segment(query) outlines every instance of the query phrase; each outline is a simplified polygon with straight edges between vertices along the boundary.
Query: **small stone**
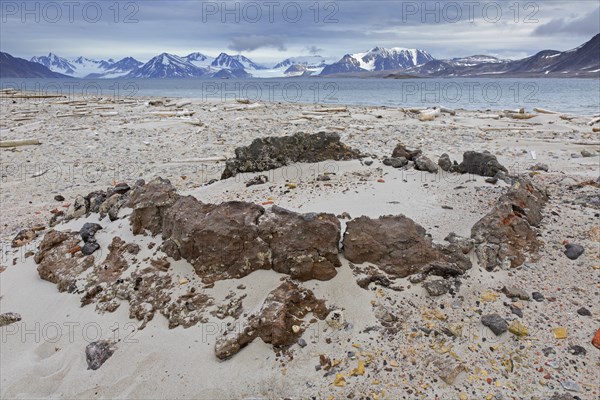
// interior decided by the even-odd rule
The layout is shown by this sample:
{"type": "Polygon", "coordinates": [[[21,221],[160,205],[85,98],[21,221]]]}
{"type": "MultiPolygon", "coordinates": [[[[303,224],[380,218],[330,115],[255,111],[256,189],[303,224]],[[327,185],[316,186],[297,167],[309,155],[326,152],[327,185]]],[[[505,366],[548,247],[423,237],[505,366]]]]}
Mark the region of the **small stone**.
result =
{"type": "Polygon", "coordinates": [[[322,174],[323,175],[318,175],[317,180],[318,181],[330,181],[331,179],[332,178],[328,175],[322,174]]]}
{"type": "Polygon", "coordinates": [[[555,392],[552,397],[549,398],[549,400],[575,400],[575,398],[571,395],[567,393],[560,394],[555,392]]]}
{"type": "Polygon", "coordinates": [[[581,391],[580,390],[580,387],[576,382],[572,381],[561,381],[561,384],[564,389],[568,391],[577,392],[581,391]]]}
{"type": "Polygon", "coordinates": [[[516,315],[521,318],[523,318],[523,313],[521,309],[512,305],[509,306],[512,314],[516,315]]]}
{"type": "Polygon", "coordinates": [[[408,164],[408,160],[406,158],[402,157],[394,157],[390,158],[386,157],[383,161],[383,165],[390,166],[394,168],[400,168],[405,166],[408,164]]]}
{"type": "Polygon", "coordinates": [[[595,151],[583,150],[581,152],[582,157],[587,158],[593,157],[597,156],[597,153],[595,151]]]}
{"type": "Polygon", "coordinates": [[[251,186],[264,184],[269,182],[269,180],[267,176],[265,175],[258,175],[246,182],[246,187],[250,187],[251,186]]]}
{"type": "Polygon", "coordinates": [[[448,154],[444,153],[440,158],[438,162],[439,167],[444,171],[449,172],[452,167],[452,162],[448,154]]]}
{"type": "Polygon", "coordinates": [[[505,286],[502,290],[502,291],[507,297],[512,298],[518,298],[522,300],[530,300],[530,297],[528,293],[523,290],[515,287],[509,286],[505,286]]]}
{"type": "Polygon", "coordinates": [[[300,326],[296,325],[293,325],[292,327],[292,331],[295,333],[299,333],[300,331],[300,326]]]}
{"type": "Polygon", "coordinates": [[[497,337],[508,330],[508,324],[500,315],[496,314],[490,314],[482,317],[481,320],[482,324],[490,329],[497,337]]]}
{"type": "Polygon", "coordinates": [[[548,172],[549,170],[549,166],[546,164],[540,163],[538,163],[536,164],[529,169],[532,171],[539,171],[548,172]]]}
{"type": "Polygon", "coordinates": [[[297,342],[300,347],[303,348],[307,346],[307,345],[306,341],[302,338],[299,338],[297,342]]]}
{"type": "Polygon", "coordinates": [[[538,302],[542,302],[545,298],[540,292],[533,292],[532,294],[532,298],[536,301],[538,302]]]}
{"type": "Polygon", "coordinates": [[[56,195],[55,197],[54,195],[54,200],[58,202],[62,202],[66,200],[65,199],[64,196],[60,195],[56,195]]]}
{"type": "Polygon", "coordinates": [[[585,249],[581,245],[575,244],[567,244],[564,253],[568,258],[572,260],[576,260],[584,253],[585,249]]]}
{"type": "Polygon", "coordinates": [[[335,329],[341,329],[344,325],[344,316],[341,310],[332,310],[328,315],[325,320],[327,324],[331,327],[335,329]]]}
{"type": "Polygon", "coordinates": [[[17,233],[17,234],[13,239],[11,243],[12,247],[20,247],[25,245],[29,243],[35,239],[38,235],[36,231],[32,229],[24,229],[17,233]]]}
{"type": "Polygon", "coordinates": [[[512,321],[508,328],[509,332],[510,332],[516,336],[521,337],[527,336],[528,334],[528,328],[524,325],[517,321],[512,321]]]}
{"type": "Polygon", "coordinates": [[[112,356],[113,351],[107,341],[101,341],[99,342],[92,342],[86,346],[86,360],[88,365],[88,369],[95,370],[101,367],[106,360],[112,356]]]}
{"type": "Polygon", "coordinates": [[[365,160],[364,163],[364,165],[369,166],[371,166],[373,164],[373,160],[365,160]]]}
{"type": "Polygon", "coordinates": [[[443,295],[449,292],[451,287],[450,282],[442,279],[436,280],[423,282],[423,286],[430,296],[435,297],[443,295]]]}
{"type": "Polygon", "coordinates": [[[102,226],[96,223],[85,223],[82,227],[79,232],[81,237],[84,242],[88,242],[89,240],[94,238],[97,231],[101,230],[102,226]]]}
{"type": "Polygon", "coordinates": [[[566,328],[562,327],[558,327],[554,329],[553,328],[553,332],[555,339],[566,339],[567,337],[567,332],[566,328]]]}
{"type": "Polygon", "coordinates": [[[579,315],[584,316],[590,316],[592,315],[590,311],[586,308],[583,307],[579,309],[578,308],[577,312],[579,315]]]}
{"type": "Polygon", "coordinates": [[[494,177],[489,177],[491,178],[486,178],[485,181],[486,183],[493,184],[493,185],[497,184],[498,180],[498,178],[494,177]]]}
{"type": "Polygon", "coordinates": [[[431,160],[427,157],[423,155],[420,155],[414,159],[415,165],[415,169],[416,169],[420,171],[426,171],[430,173],[437,173],[439,170],[438,166],[431,160]]]}
{"type": "Polygon", "coordinates": [[[556,354],[556,352],[553,347],[549,347],[542,349],[543,354],[547,357],[553,354],[556,354]]]}
{"type": "Polygon", "coordinates": [[[414,275],[412,275],[408,278],[410,283],[415,284],[417,284],[423,282],[426,278],[426,276],[424,274],[418,273],[414,275]]]}
{"type": "Polygon", "coordinates": [[[0,327],[5,326],[21,321],[22,318],[21,315],[13,312],[10,312],[6,313],[0,314],[0,327]]]}
{"type": "Polygon", "coordinates": [[[573,345],[568,348],[569,353],[576,356],[583,355],[584,357],[587,353],[586,349],[584,347],[577,345],[573,345]]]}
{"type": "Polygon", "coordinates": [[[100,245],[94,240],[93,239],[83,244],[85,245],[81,248],[81,252],[85,255],[90,255],[92,254],[99,249],[100,249],[100,245]]]}

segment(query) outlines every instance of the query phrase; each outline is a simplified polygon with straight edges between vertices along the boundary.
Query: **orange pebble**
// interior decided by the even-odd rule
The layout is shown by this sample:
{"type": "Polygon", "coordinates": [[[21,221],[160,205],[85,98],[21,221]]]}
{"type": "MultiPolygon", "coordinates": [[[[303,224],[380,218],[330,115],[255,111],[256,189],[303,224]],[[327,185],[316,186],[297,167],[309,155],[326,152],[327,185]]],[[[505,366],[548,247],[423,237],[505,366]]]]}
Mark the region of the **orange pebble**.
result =
{"type": "Polygon", "coordinates": [[[592,343],[596,348],[600,349],[600,329],[598,329],[595,334],[594,338],[592,339],[592,343]]]}

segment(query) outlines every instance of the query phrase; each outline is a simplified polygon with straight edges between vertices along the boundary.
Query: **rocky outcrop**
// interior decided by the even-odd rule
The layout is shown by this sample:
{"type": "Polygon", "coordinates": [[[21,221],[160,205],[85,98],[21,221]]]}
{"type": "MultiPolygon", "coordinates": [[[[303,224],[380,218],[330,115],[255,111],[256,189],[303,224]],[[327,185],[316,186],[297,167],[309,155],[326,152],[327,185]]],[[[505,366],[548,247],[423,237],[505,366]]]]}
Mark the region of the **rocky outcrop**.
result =
{"type": "Polygon", "coordinates": [[[465,255],[470,249],[462,250],[459,244],[453,244],[451,249],[433,245],[431,238],[427,236],[425,229],[404,215],[384,216],[377,219],[373,219],[364,216],[348,222],[343,241],[343,249],[345,257],[353,263],[362,263],[369,262],[377,265],[388,274],[398,277],[404,277],[418,273],[424,273],[443,276],[450,275],[459,275],[471,267],[471,263],[465,255]]]}
{"type": "Polygon", "coordinates": [[[468,173],[488,177],[495,177],[500,172],[508,173],[507,169],[499,163],[496,157],[490,153],[486,151],[482,153],[473,151],[468,151],[463,154],[463,160],[458,167],[458,172],[463,173],[468,173]]]}
{"type": "Polygon", "coordinates": [[[223,360],[231,357],[257,337],[261,338],[265,343],[269,343],[276,347],[289,346],[295,343],[305,330],[303,318],[310,312],[316,317],[322,320],[326,318],[329,312],[323,300],[317,299],[312,291],[306,289],[291,281],[285,281],[268,295],[258,313],[250,316],[245,326],[240,332],[228,334],[217,339],[215,346],[215,353],[218,358],[223,360]]]}
{"type": "Polygon", "coordinates": [[[154,236],[162,231],[162,223],[164,211],[173,205],[179,197],[175,189],[169,181],[161,178],[157,178],[146,184],[138,186],[131,191],[128,201],[125,205],[134,209],[130,217],[133,233],[138,235],[148,229],[154,236]]]}
{"type": "Polygon", "coordinates": [[[259,235],[258,219],[266,212],[263,207],[251,203],[237,202],[229,202],[218,205],[202,203],[192,197],[182,197],[175,202],[172,207],[165,209],[162,230],[164,240],[163,251],[176,260],[184,258],[193,265],[197,274],[207,283],[223,279],[240,278],[260,269],[271,269],[271,251],[268,245],[259,235]]]}
{"type": "Polygon", "coordinates": [[[328,280],[336,276],[336,268],[341,265],[338,255],[339,251],[338,246],[341,234],[340,221],[332,214],[317,213],[300,214],[286,210],[276,205],[260,220],[259,226],[260,236],[270,247],[272,258],[272,268],[278,272],[288,274],[292,277],[301,280],[328,280]]]}
{"type": "Polygon", "coordinates": [[[317,279],[326,280],[333,278],[340,263],[338,256],[338,245],[340,237],[340,222],[333,214],[299,214],[275,206],[268,212],[262,207],[251,203],[237,202],[227,202],[219,205],[205,204],[192,197],[183,197],[164,212],[163,233],[164,242],[163,251],[176,260],[183,258],[189,261],[206,284],[223,279],[240,278],[260,269],[272,269],[301,280],[317,279]]]}
{"type": "Polygon", "coordinates": [[[94,256],[89,256],[83,257],[77,253],[82,249],[79,245],[80,241],[77,233],[66,233],[53,230],[49,230],[44,237],[34,257],[35,262],[39,264],[37,269],[40,277],[57,285],[59,291],[67,291],[72,293],[77,290],[76,279],[81,273],[94,265],[94,256]]]}
{"type": "Polygon", "coordinates": [[[421,155],[422,151],[418,149],[412,150],[407,148],[404,144],[400,143],[399,142],[393,151],[392,156],[394,158],[404,158],[407,160],[412,161],[420,155],[421,155]]]}
{"type": "Polygon", "coordinates": [[[536,186],[528,180],[518,180],[499,200],[491,211],[473,226],[471,235],[477,244],[476,251],[481,265],[489,271],[501,266],[516,267],[524,263],[527,253],[537,251],[541,245],[537,238],[535,229],[542,221],[542,209],[549,198],[545,190],[536,186]]]}
{"type": "Polygon", "coordinates": [[[292,136],[259,138],[254,140],[249,146],[236,148],[235,152],[236,158],[227,160],[226,166],[221,178],[226,179],[244,172],[256,172],[274,169],[294,163],[301,162],[313,163],[328,160],[345,160],[356,159],[360,157],[360,153],[342,143],[337,133],[320,132],[312,135],[303,133],[299,133],[292,136]]]}

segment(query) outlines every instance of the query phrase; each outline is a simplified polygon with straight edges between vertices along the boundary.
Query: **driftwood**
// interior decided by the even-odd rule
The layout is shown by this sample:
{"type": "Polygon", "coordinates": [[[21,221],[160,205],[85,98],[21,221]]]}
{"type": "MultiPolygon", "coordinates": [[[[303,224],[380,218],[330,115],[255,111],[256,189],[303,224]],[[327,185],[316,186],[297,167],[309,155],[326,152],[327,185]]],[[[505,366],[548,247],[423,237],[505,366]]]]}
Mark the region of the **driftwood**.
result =
{"type": "Polygon", "coordinates": [[[589,126],[592,126],[597,123],[600,122],[600,117],[596,117],[594,118],[589,122],[588,123],[589,126]]]}
{"type": "Polygon", "coordinates": [[[0,148],[13,147],[23,146],[34,145],[39,145],[42,143],[37,139],[22,139],[18,140],[4,140],[0,141],[0,148]]]}
{"type": "Polygon", "coordinates": [[[319,113],[346,112],[348,111],[346,107],[339,107],[335,108],[327,108],[315,109],[314,112],[319,113]]]}
{"type": "Polygon", "coordinates": [[[225,161],[228,159],[225,157],[207,157],[205,158],[186,159],[180,160],[171,160],[170,163],[193,163],[212,162],[216,162],[225,161]]]}
{"type": "Polygon", "coordinates": [[[541,114],[546,114],[553,115],[558,114],[560,113],[556,112],[540,108],[534,108],[533,111],[534,111],[541,114]]]}
{"type": "Polygon", "coordinates": [[[576,118],[573,116],[561,115],[560,118],[562,120],[570,121],[576,118]]]}
{"type": "Polygon", "coordinates": [[[594,133],[600,132],[600,128],[594,128],[592,129],[594,133]]]}
{"type": "Polygon", "coordinates": [[[452,116],[456,115],[456,111],[453,109],[448,108],[441,106],[440,105],[439,109],[442,113],[446,113],[452,115],[452,116]]]}
{"type": "Polygon", "coordinates": [[[160,111],[152,112],[149,114],[161,117],[174,117],[191,116],[195,114],[195,112],[193,111],[184,110],[182,111],[178,111],[174,112],[170,111],[160,111]]]}
{"type": "Polygon", "coordinates": [[[251,101],[248,99],[236,99],[236,102],[240,104],[251,104],[251,101]]]}
{"type": "Polygon", "coordinates": [[[512,114],[509,116],[513,119],[522,120],[527,120],[536,117],[536,115],[530,114],[526,114],[521,113],[517,114],[512,114]]]}
{"type": "Polygon", "coordinates": [[[225,111],[238,111],[255,109],[259,108],[264,107],[264,105],[259,103],[253,103],[253,104],[238,106],[229,107],[225,107],[225,111]]]}

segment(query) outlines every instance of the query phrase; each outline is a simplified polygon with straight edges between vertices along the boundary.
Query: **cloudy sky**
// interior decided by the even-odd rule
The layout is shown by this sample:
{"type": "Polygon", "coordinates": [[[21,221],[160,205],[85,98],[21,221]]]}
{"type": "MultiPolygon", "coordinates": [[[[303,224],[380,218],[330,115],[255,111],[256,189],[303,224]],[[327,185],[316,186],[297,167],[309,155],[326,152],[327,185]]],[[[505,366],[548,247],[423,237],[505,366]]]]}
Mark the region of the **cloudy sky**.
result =
{"type": "Polygon", "coordinates": [[[274,63],[290,56],[317,54],[336,60],[345,54],[365,51],[376,46],[418,48],[429,51],[436,59],[481,54],[487,54],[507,58],[521,58],[544,49],[566,50],[578,46],[600,32],[600,9],[598,0],[574,1],[420,1],[348,1],[285,1],[269,0],[247,1],[167,1],[151,0],[129,1],[17,1],[1,0],[0,5],[0,50],[25,58],[52,52],[67,58],[79,56],[102,59],[132,56],[144,62],[162,52],[184,55],[197,51],[214,56],[223,51],[232,54],[242,53],[258,62],[274,63]]]}

